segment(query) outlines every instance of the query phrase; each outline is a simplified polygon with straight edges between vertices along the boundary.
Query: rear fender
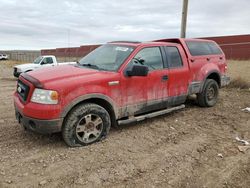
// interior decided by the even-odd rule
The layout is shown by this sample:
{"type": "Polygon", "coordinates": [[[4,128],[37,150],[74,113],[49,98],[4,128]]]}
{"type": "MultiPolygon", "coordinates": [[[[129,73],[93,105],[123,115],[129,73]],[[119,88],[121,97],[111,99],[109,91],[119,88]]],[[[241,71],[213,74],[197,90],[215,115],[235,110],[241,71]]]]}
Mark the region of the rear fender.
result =
{"type": "Polygon", "coordinates": [[[217,66],[213,64],[207,64],[202,67],[199,72],[193,75],[193,80],[189,86],[189,92],[190,96],[192,94],[200,93],[203,91],[205,82],[208,79],[214,79],[218,84],[220,88],[221,86],[221,75],[218,66],[217,66]]]}
{"type": "Polygon", "coordinates": [[[220,77],[220,71],[218,66],[214,64],[210,63],[212,64],[207,64],[202,67],[199,72],[195,73],[194,76],[193,80],[198,81],[202,81],[204,82],[209,76],[210,75],[213,73],[215,73],[219,75],[220,77]]]}

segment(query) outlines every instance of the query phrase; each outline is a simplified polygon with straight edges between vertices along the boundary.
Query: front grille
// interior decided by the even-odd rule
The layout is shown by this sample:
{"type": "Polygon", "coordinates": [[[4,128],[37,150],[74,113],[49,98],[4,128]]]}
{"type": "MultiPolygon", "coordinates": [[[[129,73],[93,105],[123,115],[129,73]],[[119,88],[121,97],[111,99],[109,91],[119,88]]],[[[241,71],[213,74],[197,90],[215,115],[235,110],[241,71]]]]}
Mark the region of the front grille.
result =
{"type": "Polygon", "coordinates": [[[20,96],[23,101],[26,101],[29,93],[30,87],[24,83],[20,80],[18,80],[17,87],[17,92],[19,96],[20,96]]]}

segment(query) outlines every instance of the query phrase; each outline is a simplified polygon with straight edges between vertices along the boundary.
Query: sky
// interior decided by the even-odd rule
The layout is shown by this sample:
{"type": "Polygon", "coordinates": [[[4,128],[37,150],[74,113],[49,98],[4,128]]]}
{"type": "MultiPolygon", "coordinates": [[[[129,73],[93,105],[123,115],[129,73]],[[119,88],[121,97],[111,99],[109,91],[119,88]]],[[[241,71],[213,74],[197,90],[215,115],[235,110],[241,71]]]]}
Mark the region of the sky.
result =
{"type": "MultiPolygon", "coordinates": [[[[0,0],[0,50],[24,49],[29,50],[35,50],[62,47],[74,47],[91,44],[101,44],[109,41],[126,40],[147,41],[164,38],[180,37],[180,33],[182,4],[182,0],[89,0],[0,0]]],[[[187,28],[186,33],[188,38],[246,34],[250,34],[250,4],[249,0],[189,0],[187,28]]]]}

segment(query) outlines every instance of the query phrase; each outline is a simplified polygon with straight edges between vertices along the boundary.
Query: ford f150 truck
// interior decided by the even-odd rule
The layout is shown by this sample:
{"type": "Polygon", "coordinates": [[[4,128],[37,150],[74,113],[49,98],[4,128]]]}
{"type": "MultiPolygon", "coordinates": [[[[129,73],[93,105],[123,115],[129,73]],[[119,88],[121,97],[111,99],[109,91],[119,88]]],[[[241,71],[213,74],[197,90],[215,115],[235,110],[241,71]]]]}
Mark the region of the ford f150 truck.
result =
{"type": "Polygon", "coordinates": [[[110,127],[139,121],[176,110],[183,108],[186,100],[189,95],[196,94],[198,103],[201,107],[211,107],[215,105],[218,99],[219,88],[229,83],[229,79],[226,75],[227,66],[225,57],[223,52],[215,42],[206,40],[192,39],[164,39],[151,42],[131,42],[121,41],[107,43],[96,49],[82,59],[75,65],[68,65],[51,68],[42,69],[27,73],[21,74],[17,83],[17,89],[14,95],[14,102],[17,120],[27,129],[40,133],[48,133],[61,132],[66,144],[73,147],[91,144],[105,138],[109,131],[110,127]]]}
{"type": "Polygon", "coordinates": [[[46,56],[40,56],[35,59],[33,63],[23,64],[14,66],[14,70],[13,74],[15,77],[19,77],[20,74],[23,73],[35,70],[41,68],[49,67],[53,66],[69,64],[76,64],[76,62],[72,62],[58,63],[56,57],[52,55],[48,55],[46,56]]]}

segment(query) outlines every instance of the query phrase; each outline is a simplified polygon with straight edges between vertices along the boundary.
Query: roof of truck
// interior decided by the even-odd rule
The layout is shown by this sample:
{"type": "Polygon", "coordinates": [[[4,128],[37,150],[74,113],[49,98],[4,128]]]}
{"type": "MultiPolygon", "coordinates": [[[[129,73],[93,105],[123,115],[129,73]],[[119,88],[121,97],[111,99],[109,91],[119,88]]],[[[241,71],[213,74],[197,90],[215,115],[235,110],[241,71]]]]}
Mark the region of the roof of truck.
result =
{"type": "Polygon", "coordinates": [[[160,39],[152,41],[154,42],[163,42],[178,43],[183,43],[187,41],[191,41],[204,42],[211,42],[211,40],[202,39],[190,38],[171,38],[167,39],[160,39]]]}
{"type": "Polygon", "coordinates": [[[129,41],[115,41],[113,42],[109,42],[109,44],[116,44],[129,46],[133,46],[135,47],[143,45],[156,44],[163,43],[165,44],[170,42],[156,42],[152,41],[144,42],[135,42],[131,41],[133,42],[129,41]]]}
{"type": "Polygon", "coordinates": [[[163,44],[169,43],[174,44],[172,43],[176,44],[180,44],[182,42],[189,41],[193,41],[202,42],[209,41],[211,40],[200,39],[186,38],[188,39],[184,38],[171,38],[167,39],[162,39],[151,41],[142,42],[136,41],[116,41],[110,42],[108,43],[115,44],[119,44],[131,46],[136,46],[134,47],[147,44],[157,44],[161,43],[161,44],[165,43],[163,44]]]}

